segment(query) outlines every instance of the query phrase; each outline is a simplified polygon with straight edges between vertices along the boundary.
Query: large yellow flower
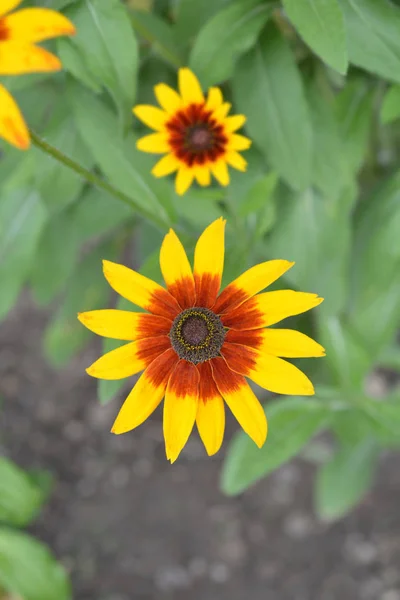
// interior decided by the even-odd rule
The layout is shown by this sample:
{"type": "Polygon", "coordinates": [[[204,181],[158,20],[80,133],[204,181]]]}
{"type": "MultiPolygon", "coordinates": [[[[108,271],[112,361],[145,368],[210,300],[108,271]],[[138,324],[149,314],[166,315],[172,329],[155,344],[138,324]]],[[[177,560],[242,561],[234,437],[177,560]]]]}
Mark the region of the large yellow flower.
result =
{"type": "Polygon", "coordinates": [[[222,186],[230,184],[227,164],[241,171],[246,171],[247,163],[237,151],[249,149],[251,143],[249,139],[234,132],[242,127],[246,120],[244,115],[227,116],[231,107],[230,103],[224,102],[220,89],[216,87],[210,88],[206,100],[198,80],[189,68],[180,68],[178,76],[180,94],[165,84],[157,84],[153,90],[162,109],[149,105],[138,105],[133,110],[134,114],[148,126],[158,132],[141,138],[136,147],[145,152],[166,154],[153,168],[152,173],[158,178],[178,171],[176,179],[176,192],[181,195],[185,193],[195,178],[201,186],[211,185],[211,172],[222,186]]]}
{"type": "Polygon", "coordinates": [[[307,336],[294,330],[269,328],[274,324],[288,317],[308,311],[323,301],[315,294],[286,290],[258,293],[282,276],[294,264],[285,260],[272,260],[252,267],[229,285],[219,295],[224,261],[224,220],[219,219],[206,228],[196,244],[193,272],[180,240],[172,230],[165,236],[160,253],[160,264],[167,290],[151,280],[122,265],[104,261],[104,274],[111,287],[125,298],[149,312],[141,313],[118,310],[97,310],[79,314],[78,318],[88,329],[100,335],[130,342],[101,357],[87,369],[89,375],[103,379],[122,379],[144,371],[124,403],[112,428],[113,433],[122,434],[140,425],[149,417],[165,396],[163,424],[167,458],[172,462],[176,460],[191,432],[195,422],[208,454],[216,454],[222,443],[225,424],[224,400],[246,433],[261,447],[267,436],[267,421],[262,407],[245,378],[249,378],[273,393],[314,395],[313,385],[303,372],[282,358],[316,357],[325,355],[323,347],[307,336]]]}
{"type": "MultiPolygon", "coordinates": [[[[53,10],[42,8],[26,8],[10,14],[10,11],[19,5],[22,0],[0,0],[0,75],[17,75],[27,73],[56,71],[62,68],[58,58],[34,43],[62,35],[71,35],[75,33],[75,27],[66,17],[53,10]]],[[[12,97],[4,86],[0,85],[0,136],[20,149],[27,149],[30,144],[29,132],[19,109],[12,97]]]]}

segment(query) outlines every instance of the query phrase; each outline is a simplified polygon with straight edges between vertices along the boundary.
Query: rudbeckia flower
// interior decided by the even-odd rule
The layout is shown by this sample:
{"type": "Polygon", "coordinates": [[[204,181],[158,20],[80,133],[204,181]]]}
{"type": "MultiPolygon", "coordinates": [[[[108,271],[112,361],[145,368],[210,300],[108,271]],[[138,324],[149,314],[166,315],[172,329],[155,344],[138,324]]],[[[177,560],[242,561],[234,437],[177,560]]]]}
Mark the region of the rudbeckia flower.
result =
{"type": "MultiPolygon", "coordinates": [[[[75,29],[72,23],[64,16],[53,10],[42,8],[25,8],[13,13],[9,13],[20,4],[21,0],[0,0],[0,75],[18,75],[22,74],[55,71],[61,69],[61,64],[58,58],[46,50],[34,44],[38,42],[62,35],[71,35],[75,33],[75,29]]],[[[0,84],[0,136],[7,141],[20,149],[27,149],[30,144],[29,132],[19,109],[12,97],[5,87],[0,84]]]]}
{"type": "Polygon", "coordinates": [[[169,86],[162,83],[155,86],[154,91],[161,108],[148,105],[138,105],[133,110],[134,114],[149,127],[158,132],[146,136],[138,140],[137,146],[140,151],[166,155],[153,167],[152,174],[157,177],[162,177],[177,171],[176,182],[176,192],[180,195],[184,194],[195,179],[202,186],[209,186],[211,182],[211,173],[223,187],[229,184],[228,164],[241,171],[246,171],[247,163],[238,151],[248,149],[252,143],[249,139],[234,132],[242,127],[246,120],[244,115],[227,116],[231,107],[230,103],[224,102],[220,88],[211,87],[205,100],[199,81],[189,68],[180,68],[178,74],[179,94],[169,86]]]}
{"type": "Polygon", "coordinates": [[[313,384],[299,369],[282,358],[324,356],[323,347],[304,334],[288,329],[274,329],[269,327],[287,317],[302,313],[320,304],[322,300],[316,294],[287,290],[258,293],[281,276],[294,264],[285,260],[271,260],[252,267],[231,283],[219,295],[224,259],[224,221],[222,217],[208,226],[198,240],[195,250],[193,271],[181,242],[172,230],[164,237],[160,253],[160,265],[167,289],[127,267],[104,260],[104,275],[113,289],[126,299],[149,312],[141,313],[118,310],[97,310],[78,314],[78,318],[88,329],[100,335],[130,342],[101,357],[87,369],[89,375],[103,379],[121,379],[145,370],[125,401],[112,427],[112,433],[123,434],[142,424],[164,399],[163,426],[167,458],[174,463],[188,439],[195,422],[208,455],[216,453],[222,444],[225,422],[224,400],[243,429],[260,448],[264,444],[267,434],[267,422],[263,408],[245,378],[249,378],[265,389],[275,393],[310,395],[314,394],[313,384]]]}

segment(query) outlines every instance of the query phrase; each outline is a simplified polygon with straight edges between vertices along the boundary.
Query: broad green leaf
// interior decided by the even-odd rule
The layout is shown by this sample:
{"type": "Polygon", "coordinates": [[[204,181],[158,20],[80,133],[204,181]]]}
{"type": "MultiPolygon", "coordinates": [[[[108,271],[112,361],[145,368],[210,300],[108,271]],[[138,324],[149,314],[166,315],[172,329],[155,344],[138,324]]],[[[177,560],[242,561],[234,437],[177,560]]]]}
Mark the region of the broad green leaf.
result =
{"type": "Polygon", "coordinates": [[[272,229],[276,222],[277,216],[276,205],[274,195],[278,180],[276,173],[272,172],[256,181],[244,198],[242,203],[239,207],[238,214],[242,217],[247,217],[253,228],[253,234],[256,239],[263,236],[272,229]]]}
{"type": "Polygon", "coordinates": [[[67,291],[62,304],[50,322],[45,332],[44,345],[45,355],[52,365],[60,366],[68,362],[87,342],[92,334],[77,320],[77,313],[106,307],[110,289],[102,273],[102,259],[115,260],[116,251],[115,244],[108,243],[101,245],[85,256],[67,283],[67,291]]]}
{"type": "Polygon", "coordinates": [[[349,406],[346,409],[337,411],[333,414],[331,425],[335,436],[339,444],[343,446],[352,448],[370,438],[373,437],[373,426],[363,410],[347,401],[349,406]]]}
{"type": "Polygon", "coordinates": [[[346,391],[354,390],[358,391],[363,386],[365,377],[372,366],[373,361],[363,344],[363,340],[336,316],[332,316],[326,317],[322,316],[319,320],[319,340],[326,350],[326,356],[325,360],[330,369],[336,385],[346,391]]]}
{"type": "Polygon", "coordinates": [[[358,403],[358,408],[362,411],[371,424],[372,433],[382,444],[390,446],[395,445],[400,447],[400,402],[397,398],[394,402],[390,395],[387,399],[377,400],[362,397],[358,403]]]}
{"type": "Polygon", "coordinates": [[[132,10],[129,14],[133,25],[137,33],[141,35],[151,46],[151,47],[159,56],[163,60],[175,68],[182,66],[182,59],[180,54],[180,50],[176,43],[174,33],[172,26],[155,14],[148,12],[136,10],[132,10]]]}
{"type": "Polygon", "coordinates": [[[4,457],[0,457],[0,522],[10,525],[20,527],[28,525],[36,516],[41,507],[45,497],[40,487],[34,484],[29,475],[12,462],[4,457]]]}
{"type": "Polygon", "coordinates": [[[266,442],[260,450],[243,431],[236,435],[229,449],[222,473],[222,489],[226,494],[233,495],[241,492],[261,478],[267,475],[295,456],[307,443],[311,438],[327,424],[329,413],[328,409],[321,401],[297,398],[275,400],[265,406],[268,421],[269,433],[266,442]]]}
{"type": "Polygon", "coordinates": [[[352,81],[349,81],[341,93],[337,96],[336,105],[336,111],[342,142],[343,140],[342,159],[347,167],[349,175],[354,175],[361,167],[368,150],[370,134],[372,123],[374,103],[374,89],[372,92],[364,79],[356,79],[352,81]]]}
{"type": "Polygon", "coordinates": [[[193,0],[180,0],[176,4],[175,37],[178,43],[184,48],[188,45],[204,25],[208,21],[220,10],[229,4],[232,0],[203,0],[200,2],[193,2],[193,0]]]}
{"type": "Polygon", "coordinates": [[[45,545],[37,541],[29,535],[4,527],[0,531],[0,586],[7,591],[20,597],[24,600],[71,600],[72,596],[71,585],[63,568],[55,559],[45,545]]]}
{"type": "Polygon", "coordinates": [[[5,315],[15,302],[27,275],[34,256],[36,247],[47,216],[40,196],[33,189],[23,188],[3,192],[0,199],[0,279],[1,283],[0,304],[0,320],[5,315]]]}
{"type": "Polygon", "coordinates": [[[94,188],[89,188],[84,193],[80,199],[70,209],[67,215],[67,219],[73,222],[75,231],[78,238],[83,241],[95,237],[107,234],[124,224],[131,224],[135,219],[135,215],[131,208],[121,202],[117,202],[111,195],[101,190],[94,188]]]}
{"type": "Polygon", "coordinates": [[[341,125],[336,114],[335,101],[330,89],[324,91],[323,86],[314,81],[307,88],[307,95],[309,103],[313,130],[314,151],[313,162],[313,183],[326,197],[337,198],[349,180],[349,170],[344,155],[345,144],[343,142],[340,129],[341,125]]]}
{"type": "Polygon", "coordinates": [[[340,0],[345,19],[348,44],[349,60],[354,64],[389,80],[400,82],[400,9],[387,0],[340,0]]]}
{"type": "Polygon", "coordinates": [[[70,212],[64,211],[47,222],[39,241],[29,278],[35,300],[40,304],[47,305],[64,287],[73,270],[78,258],[79,244],[79,239],[76,228],[76,224],[70,212]]]}
{"type": "Polygon", "coordinates": [[[351,265],[353,289],[353,295],[350,309],[353,326],[372,354],[377,360],[385,345],[393,339],[398,328],[400,320],[400,252],[398,240],[400,224],[400,172],[396,174],[381,185],[369,195],[361,206],[356,220],[354,258],[351,265]]]}
{"type": "Polygon", "coordinates": [[[381,111],[380,115],[382,123],[386,124],[396,120],[400,117],[400,85],[392,85],[387,91],[384,97],[383,102],[381,107],[381,111]]]}
{"type": "Polygon", "coordinates": [[[307,187],[311,181],[312,143],[312,134],[309,113],[299,72],[290,48],[275,27],[271,24],[266,27],[257,45],[238,62],[233,79],[233,88],[235,101],[240,112],[247,116],[246,128],[251,137],[273,167],[293,188],[301,190],[307,187]]]}
{"type": "Polygon", "coordinates": [[[322,60],[342,74],[346,73],[348,65],[345,25],[341,8],[337,0],[283,0],[283,5],[287,15],[303,39],[322,60]]]}
{"type": "Polygon", "coordinates": [[[317,475],[315,487],[315,503],[317,512],[322,519],[327,520],[339,519],[358,503],[371,486],[377,460],[378,452],[376,444],[370,440],[366,439],[353,446],[347,446],[339,449],[332,460],[320,468],[317,475]]]}
{"type": "Polygon", "coordinates": [[[129,154],[124,141],[118,133],[118,125],[116,116],[109,110],[107,106],[89,92],[77,86],[71,89],[73,110],[82,138],[107,177],[118,189],[131,198],[139,214],[146,216],[154,221],[167,221],[166,213],[156,192],[160,187],[160,183],[147,171],[139,167],[141,161],[146,161],[139,151],[129,154]],[[90,105],[90,112],[85,108],[90,105]]]}
{"type": "Polygon", "coordinates": [[[277,222],[269,241],[270,252],[275,256],[281,256],[294,261],[295,265],[287,274],[287,279],[300,289],[317,293],[325,299],[318,311],[327,314],[334,314],[342,308],[347,299],[348,267],[350,248],[350,212],[355,198],[354,190],[348,189],[334,199],[321,196],[316,190],[309,189],[301,194],[290,192],[283,193],[277,204],[279,208],[277,222]],[[337,245],[340,237],[341,243],[337,245]]]}
{"type": "Polygon", "coordinates": [[[264,3],[259,0],[237,0],[217,13],[200,31],[196,39],[190,55],[189,64],[192,69],[200,79],[205,88],[209,87],[230,77],[234,69],[234,64],[238,57],[253,46],[261,30],[271,14],[271,9],[264,3]]]}
{"type": "Polygon", "coordinates": [[[66,14],[73,22],[77,29],[77,35],[72,38],[59,41],[64,61],[63,66],[93,89],[95,80],[98,85],[107,87],[126,124],[135,99],[138,61],[138,51],[137,44],[126,7],[118,0],[85,0],[75,3],[66,10],[66,14]],[[69,52],[62,47],[71,45],[77,52],[69,52]],[[85,77],[89,72],[89,78],[85,77]]]}
{"type": "MultiPolygon", "coordinates": [[[[60,211],[76,200],[84,186],[85,182],[82,176],[45,153],[40,149],[35,147],[31,150],[35,160],[35,184],[48,210],[52,214],[60,211]]],[[[49,124],[41,134],[45,141],[84,167],[90,169],[93,164],[93,160],[82,140],[72,117],[67,103],[62,103],[49,124]]]]}

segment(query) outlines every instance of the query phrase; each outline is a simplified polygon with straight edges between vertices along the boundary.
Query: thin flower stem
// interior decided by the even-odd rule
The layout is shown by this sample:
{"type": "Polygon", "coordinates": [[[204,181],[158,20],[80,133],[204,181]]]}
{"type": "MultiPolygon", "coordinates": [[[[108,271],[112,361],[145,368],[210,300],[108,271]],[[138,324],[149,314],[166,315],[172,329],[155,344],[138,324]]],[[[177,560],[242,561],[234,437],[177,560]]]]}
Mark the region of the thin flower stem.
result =
{"type": "Polygon", "coordinates": [[[89,183],[94,186],[107,192],[115,198],[123,202],[129,206],[134,210],[151,221],[164,231],[169,224],[162,219],[147,211],[140,206],[131,198],[100,177],[87,169],[60,151],[38,136],[34,131],[30,130],[31,140],[35,146],[56,160],[74,171],[89,183]]]}

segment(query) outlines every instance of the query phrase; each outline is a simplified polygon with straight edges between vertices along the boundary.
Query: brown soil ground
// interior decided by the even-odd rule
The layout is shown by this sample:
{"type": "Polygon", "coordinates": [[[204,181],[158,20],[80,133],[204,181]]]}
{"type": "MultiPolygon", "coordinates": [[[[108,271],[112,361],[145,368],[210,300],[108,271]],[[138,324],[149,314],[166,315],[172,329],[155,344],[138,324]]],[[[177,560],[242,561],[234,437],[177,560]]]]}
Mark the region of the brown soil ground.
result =
{"type": "MultiPolygon", "coordinates": [[[[96,401],[95,383],[83,370],[100,352],[96,343],[66,369],[56,372],[47,365],[40,350],[45,317],[25,300],[0,327],[0,395],[4,401],[1,414],[0,449],[26,468],[39,467],[49,469],[55,476],[55,488],[47,506],[33,529],[34,533],[49,544],[71,573],[75,600],[278,600],[400,600],[400,475],[398,456],[388,455],[382,459],[377,483],[365,501],[343,521],[329,525],[318,523],[313,512],[311,487],[313,467],[299,460],[289,464],[238,498],[225,498],[218,489],[219,472],[227,443],[216,458],[208,459],[194,435],[178,462],[171,466],[164,457],[160,411],[134,433],[118,437],[108,434],[119,405],[118,401],[101,408],[96,401]]],[[[230,420],[228,430],[229,438],[237,426],[230,420]]]]}

